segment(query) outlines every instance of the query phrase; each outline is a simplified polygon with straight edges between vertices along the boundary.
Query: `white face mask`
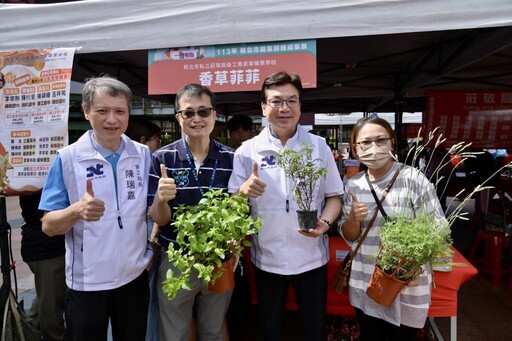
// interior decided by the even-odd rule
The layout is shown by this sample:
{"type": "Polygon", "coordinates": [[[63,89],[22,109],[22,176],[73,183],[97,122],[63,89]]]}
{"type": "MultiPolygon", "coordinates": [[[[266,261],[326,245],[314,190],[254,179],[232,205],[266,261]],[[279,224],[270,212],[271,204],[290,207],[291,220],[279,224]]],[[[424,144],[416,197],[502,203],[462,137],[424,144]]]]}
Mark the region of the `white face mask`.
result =
{"type": "Polygon", "coordinates": [[[392,147],[388,146],[377,147],[374,143],[368,150],[358,153],[359,160],[364,164],[370,169],[377,169],[381,168],[387,164],[392,157],[390,153],[392,147]]]}

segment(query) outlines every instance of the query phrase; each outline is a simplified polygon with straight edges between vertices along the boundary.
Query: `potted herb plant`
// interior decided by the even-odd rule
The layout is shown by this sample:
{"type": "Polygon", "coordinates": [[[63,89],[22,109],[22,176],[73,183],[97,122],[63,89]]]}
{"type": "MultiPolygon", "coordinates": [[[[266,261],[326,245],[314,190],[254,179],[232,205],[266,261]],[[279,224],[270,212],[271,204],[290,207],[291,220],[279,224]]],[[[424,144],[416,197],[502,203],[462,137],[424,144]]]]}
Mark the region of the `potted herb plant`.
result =
{"type": "MultiPolygon", "coordinates": [[[[169,271],[163,283],[163,291],[171,301],[180,289],[191,290],[189,279],[193,271],[198,271],[198,277],[203,279],[205,283],[214,284],[225,274],[230,276],[232,285],[233,269],[227,266],[230,259],[239,257],[243,248],[251,245],[250,241],[246,240],[246,236],[256,233],[261,227],[261,218],[254,220],[249,213],[250,208],[246,198],[240,195],[231,196],[221,190],[209,190],[197,205],[189,206],[181,205],[175,213],[173,226],[177,229],[176,247],[171,246],[167,252],[169,260],[179,272],[169,271]]],[[[210,289],[215,292],[221,292],[225,290],[210,289]]]]}
{"type": "Polygon", "coordinates": [[[302,143],[300,147],[299,151],[293,150],[285,150],[279,153],[278,164],[284,171],[287,177],[291,178],[294,184],[294,193],[297,204],[299,208],[297,212],[300,228],[306,230],[316,227],[317,210],[312,210],[312,204],[314,200],[314,194],[318,184],[318,180],[322,177],[326,177],[327,173],[327,168],[319,166],[320,158],[312,159],[313,146],[302,143]]]}
{"type": "MultiPolygon", "coordinates": [[[[381,246],[375,261],[375,269],[367,289],[367,295],[380,305],[390,306],[402,289],[412,281],[414,277],[422,271],[422,267],[427,266],[432,270],[432,266],[453,253],[450,247],[452,242],[451,235],[451,226],[456,219],[462,219],[467,220],[466,214],[461,213],[464,207],[474,194],[490,187],[484,187],[486,180],[463,198],[458,206],[453,209],[446,219],[436,220],[433,215],[429,215],[422,211],[423,202],[420,197],[420,207],[414,207],[418,211],[413,218],[401,214],[389,215],[383,223],[379,232],[381,241],[381,246]]],[[[416,164],[416,159],[428,145],[434,144],[434,148],[438,148],[444,141],[441,133],[435,139],[437,129],[430,133],[424,145],[420,145],[413,151],[412,164],[416,164]]],[[[474,157],[476,153],[466,151],[470,144],[466,144],[461,142],[451,147],[449,153],[458,157],[462,161],[474,157]]],[[[447,153],[446,160],[442,159],[437,167],[436,172],[451,161],[447,153]]],[[[434,186],[438,186],[440,183],[438,174],[434,174],[430,180],[435,179],[434,186]]],[[[428,160],[426,165],[415,172],[409,173],[414,177],[417,172],[428,168],[430,160],[428,160]]]]}
{"type": "Polygon", "coordinates": [[[405,286],[421,271],[421,267],[426,264],[431,264],[442,255],[450,251],[451,240],[449,224],[445,221],[435,221],[432,215],[421,214],[411,219],[402,215],[389,216],[385,221],[380,229],[381,247],[375,262],[375,270],[367,290],[367,295],[380,304],[386,306],[390,305],[405,286]]]}

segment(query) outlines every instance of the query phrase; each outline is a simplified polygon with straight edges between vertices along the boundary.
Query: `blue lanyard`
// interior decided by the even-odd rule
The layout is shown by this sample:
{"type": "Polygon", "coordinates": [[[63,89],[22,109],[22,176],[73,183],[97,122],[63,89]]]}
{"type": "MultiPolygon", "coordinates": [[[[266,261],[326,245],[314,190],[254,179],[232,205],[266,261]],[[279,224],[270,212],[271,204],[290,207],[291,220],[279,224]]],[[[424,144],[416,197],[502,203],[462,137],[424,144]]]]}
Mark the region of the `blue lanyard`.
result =
{"type": "MultiPolygon", "coordinates": [[[[184,150],[185,150],[190,169],[194,176],[197,186],[197,187],[203,197],[204,193],[202,187],[194,162],[193,162],[187,145],[184,138],[182,140],[184,150]]],[[[209,189],[213,188],[215,176],[218,165],[218,159],[216,159],[215,162],[210,180],[209,189]]]]}

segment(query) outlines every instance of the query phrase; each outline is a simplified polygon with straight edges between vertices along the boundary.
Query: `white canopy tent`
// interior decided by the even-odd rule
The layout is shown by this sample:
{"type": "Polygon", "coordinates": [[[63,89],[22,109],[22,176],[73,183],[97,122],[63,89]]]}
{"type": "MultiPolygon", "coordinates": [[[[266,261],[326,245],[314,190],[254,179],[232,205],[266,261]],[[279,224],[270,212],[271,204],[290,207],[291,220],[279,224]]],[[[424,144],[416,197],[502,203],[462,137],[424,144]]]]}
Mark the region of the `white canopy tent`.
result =
{"type": "Polygon", "coordinates": [[[0,4],[0,52],[37,48],[64,47],[82,47],[79,53],[149,49],[158,48],[314,38],[361,36],[382,34],[438,31],[458,29],[512,26],[512,1],[506,0],[330,0],[311,1],[307,0],[218,0],[206,1],[184,0],[87,0],[43,5],[24,5],[0,4]]]}
{"type": "MultiPolygon", "coordinates": [[[[317,88],[304,91],[303,112],[424,111],[424,96],[427,89],[512,88],[510,65],[512,58],[512,1],[508,0],[288,0],[217,0],[207,1],[185,0],[85,0],[41,5],[0,4],[0,52],[49,47],[79,47],[73,66],[73,80],[80,82],[93,75],[107,73],[125,81],[136,95],[147,97],[147,49],[288,40],[317,38],[317,88]],[[396,103],[404,103],[399,109],[396,103]]],[[[227,115],[245,113],[253,115],[261,113],[258,92],[217,93],[218,109],[227,115]]],[[[150,96],[154,100],[173,103],[172,95],[150,96]]]]}

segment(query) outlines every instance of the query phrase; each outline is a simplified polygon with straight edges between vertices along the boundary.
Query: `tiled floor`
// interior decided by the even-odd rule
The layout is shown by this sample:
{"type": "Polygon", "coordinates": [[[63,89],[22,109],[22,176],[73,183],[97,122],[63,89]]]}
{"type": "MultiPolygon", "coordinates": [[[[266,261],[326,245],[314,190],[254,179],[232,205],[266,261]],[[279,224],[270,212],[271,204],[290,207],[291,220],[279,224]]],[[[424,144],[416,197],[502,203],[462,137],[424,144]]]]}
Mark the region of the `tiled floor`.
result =
{"type": "MultiPolygon", "coordinates": [[[[479,276],[462,285],[459,294],[458,323],[458,340],[467,341],[498,341],[512,340],[512,292],[506,291],[505,284],[498,286],[493,285],[485,278],[479,276]]],[[[21,237],[19,227],[22,221],[17,206],[17,198],[7,198],[7,217],[12,229],[12,248],[16,263],[18,287],[20,298],[25,300],[27,306],[32,300],[35,294],[33,288],[33,278],[28,267],[21,259],[19,251],[21,237]]],[[[257,340],[257,314],[255,308],[248,306],[236,321],[231,321],[230,326],[231,340],[257,340]]],[[[475,230],[470,223],[461,222],[453,225],[453,234],[455,247],[464,255],[468,256],[475,230]]],[[[300,340],[302,335],[299,318],[296,312],[287,312],[285,319],[286,340],[300,340]]],[[[436,318],[435,322],[445,340],[449,340],[449,318],[436,318]]]]}

